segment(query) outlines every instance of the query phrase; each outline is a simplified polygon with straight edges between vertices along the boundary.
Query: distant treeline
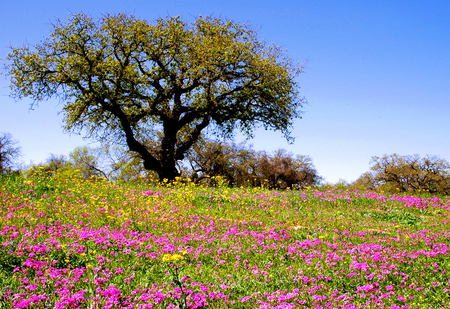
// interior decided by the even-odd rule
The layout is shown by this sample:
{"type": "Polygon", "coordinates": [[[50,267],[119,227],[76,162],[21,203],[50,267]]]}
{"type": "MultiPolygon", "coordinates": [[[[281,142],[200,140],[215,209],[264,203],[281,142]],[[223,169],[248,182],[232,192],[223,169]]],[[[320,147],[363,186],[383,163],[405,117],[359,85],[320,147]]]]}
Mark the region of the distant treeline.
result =
{"type": "MultiPolygon", "coordinates": [[[[229,143],[205,139],[201,139],[186,154],[185,159],[176,163],[180,174],[178,181],[189,181],[194,183],[215,185],[219,180],[222,185],[251,187],[262,186],[274,189],[302,189],[306,187],[326,186],[347,189],[382,191],[388,193],[415,193],[450,194],[450,166],[448,162],[436,156],[427,156],[422,158],[417,155],[401,156],[396,154],[373,157],[370,163],[370,170],[351,183],[341,181],[336,184],[324,184],[323,179],[318,173],[310,157],[305,155],[294,155],[283,149],[270,153],[255,150],[245,143],[229,143]]],[[[140,156],[117,146],[104,145],[99,147],[78,147],[71,152],[68,157],[51,154],[44,162],[17,169],[16,173],[21,173],[26,177],[39,172],[51,177],[75,174],[84,179],[103,177],[111,181],[132,181],[159,182],[156,172],[146,170],[140,156]]],[[[11,172],[20,155],[20,148],[16,142],[9,133],[0,133],[0,175],[11,172]]]]}
{"type": "MultiPolygon", "coordinates": [[[[314,186],[319,184],[322,178],[318,175],[310,157],[299,155],[295,156],[282,149],[270,154],[264,151],[256,151],[244,143],[239,144],[202,140],[189,151],[183,161],[178,162],[178,169],[182,172],[179,181],[189,181],[200,184],[214,184],[219,181],[223,184],[230,186],[242,186],[249,187],[262,186],[277,189],[284,189],[288,188],[299,189],[309,186],[314,186]]],[[[151,182],[159,180],[155,172],[145,170],[140,158],[136,155],[117,147],[110,147],[105,145],[97,148],[87,147],[78,147],[70,153],[68,158],[61,155],[52,155],[44,162],[36,164],[24,170],[24,174],[32,174],[38,171],[44,172],[51,177],[64,171],[76,171],[82,178],[103,177],[112,181],[144,181],[151,182]]]]}

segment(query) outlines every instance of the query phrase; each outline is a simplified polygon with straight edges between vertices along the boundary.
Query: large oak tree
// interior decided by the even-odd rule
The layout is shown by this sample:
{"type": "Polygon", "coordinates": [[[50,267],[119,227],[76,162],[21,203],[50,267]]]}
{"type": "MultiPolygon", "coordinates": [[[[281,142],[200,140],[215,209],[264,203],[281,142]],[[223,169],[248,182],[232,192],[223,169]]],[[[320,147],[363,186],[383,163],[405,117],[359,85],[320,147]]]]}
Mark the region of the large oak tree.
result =
{"type": "Polygon", "coordinates": [[[34,100],[32,104],[57,96],[64,103],[63,108],[65,130],[72,132],[87,131],[87,137],[123,144],[141,156],[146,169],[156,171],[161,178],[174,179],[179,173],[175,165],[200,137],[205,128],[210,127],[208,131],[229,138],[237,128],[250,137],[257,126],[280,131],[289,139],[293,120],[299,116],[303,99],[298,96],[298,88],[294,79],[302,70],[302,66],[293,64],[282,49],[259,40],[257,33],[247,25],[211,17],[199,17],[191,25],[177,17],[159,18],[152,24],[127,14],[107,15],[96,21],[86,14],[76,14],[66,23],[58,20],[53,26],[50,36],[36,45],[11,48],[8,70],[11,80],[12,96],[18,100],[28,96],[34,100]]]}

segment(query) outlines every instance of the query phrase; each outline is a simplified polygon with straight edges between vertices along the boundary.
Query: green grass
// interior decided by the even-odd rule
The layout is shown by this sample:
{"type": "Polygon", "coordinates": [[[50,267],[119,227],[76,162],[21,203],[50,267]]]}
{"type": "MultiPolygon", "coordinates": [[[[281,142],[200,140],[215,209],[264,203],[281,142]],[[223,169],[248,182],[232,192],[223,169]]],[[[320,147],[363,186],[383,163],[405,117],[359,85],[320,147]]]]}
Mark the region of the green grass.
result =
{"type": "Polygon", "coordinates": [[[450,201],[446,198],[390,195],[368,192],[331,190],[273,191],[262,188],[197,187],[185,184],[151,187],[144,184],[116,184],[103,181],[84,181],[74,175],[50,179],[36,175],[34,179],[26,180],[20,177],[0,179],[0,308],[167,308],[173,306],[181,308],[352,308],[445,308],[450,302],[449,260],[450,240],[450,201]]]}

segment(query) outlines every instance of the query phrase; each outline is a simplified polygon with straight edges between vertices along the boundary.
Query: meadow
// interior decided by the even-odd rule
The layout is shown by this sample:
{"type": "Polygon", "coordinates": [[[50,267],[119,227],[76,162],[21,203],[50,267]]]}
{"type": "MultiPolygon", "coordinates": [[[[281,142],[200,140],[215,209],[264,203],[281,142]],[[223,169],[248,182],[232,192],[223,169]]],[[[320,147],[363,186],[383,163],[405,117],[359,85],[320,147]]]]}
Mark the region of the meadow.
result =
{"type": "Polygon", "coordinates": [[[73,175],[53,178],[38,175],[27,179],[20,176],[0,178],[0,308],[276,308],[450,308],[450,198],[427,195],[414,196],[320,188],[300,190],[275,191],[264,188],[229,188],[221,184],[211,187],[182,183],[160,185],[111,183],[103,180],[83,180],[73,175]]]}

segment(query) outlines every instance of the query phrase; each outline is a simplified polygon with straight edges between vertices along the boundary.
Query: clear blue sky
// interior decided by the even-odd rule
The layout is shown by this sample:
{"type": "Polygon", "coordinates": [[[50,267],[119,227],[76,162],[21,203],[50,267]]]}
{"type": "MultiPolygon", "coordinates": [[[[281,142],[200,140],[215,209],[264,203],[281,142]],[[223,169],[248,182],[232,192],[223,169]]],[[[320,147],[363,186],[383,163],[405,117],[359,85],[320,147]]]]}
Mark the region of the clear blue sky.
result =
{"type": "MultiPolygon", "coordinates": [[[[293,128],[294,144],[290,146],[279,133],[257,131],[256,138],[250,141],[255,149],[272,151],[282,147],[295,154],[310,155],[319,173],[329,182],[336,182],[341,178],[351,182],[368,169],[371,156],[395,153],[402,154],[437,155],[450,162],[450,1],[341,1],[337,0],[221,1],[156,0],[100,1],[1,0],[0,5],[0,55],[3,64],[9,50],[6,45],[18,46],[27,43],[34,44],[50,33],[52,23],[57,17],[66,21],[72,13],[84,12],[98,18],[103,13],[127,12],[151,21],[159,17],[180,15],[184,20],[194,20],[197,15],[212,15],[248,23],[260,29],[259,36],[269,42],[284,47],[293,59],[302,62],[308,60],[305,71],[298,79],[302,94],[309,102],[304,108],[303,119],[296,121],[293,128]]],[[[61,103],[54,101],[43,102],[33,111],[29,111],[29,101],[14,102],[9,96],[8,79],[0,76],[0,132],[10,132],[20,143],[23,153],[22,162],[27,163],[44,161],[50,153],[67,155],[77,146],[88,145],[91,141],[62,133],[60,115],[61,103]]]]}

